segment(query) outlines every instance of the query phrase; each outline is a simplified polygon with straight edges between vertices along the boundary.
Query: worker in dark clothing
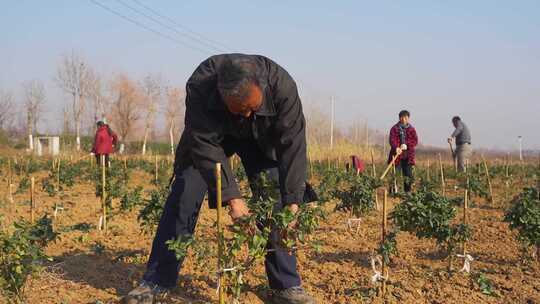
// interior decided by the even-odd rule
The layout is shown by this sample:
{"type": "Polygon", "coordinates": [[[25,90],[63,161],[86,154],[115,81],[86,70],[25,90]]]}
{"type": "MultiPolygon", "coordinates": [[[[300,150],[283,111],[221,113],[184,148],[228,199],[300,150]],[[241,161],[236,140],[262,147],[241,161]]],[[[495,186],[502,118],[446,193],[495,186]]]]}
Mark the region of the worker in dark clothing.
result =
{"type": "MultiPolygon", "coordinates": [[[[234,220],[250,214],[240,192],[227,158],[236,153],[241,159],[250,183],[264,171],[278,182],[281,198],[273,208],[277,211],[288,207],[293,212],[297,212],[300,203],[313,200],[306,197],[306,170],[307,162],[305,129],[306,125],[296,85],[291,76],[280,66],[268,58],[256,55],[226,54],[211,57],[200,64],[187,82],[185,128],[176,152],[174,171],[175,177],[152,246],[152,250],[141,285],[129,293],[125,299],[125,303],[150,303],[155,296],[177,285],[178,274],[182,261],[177,260],[174,253],[167,248],[166,241],[174,238],[193,235],[203,198],[208,191],[210,207],[215,208],[216,182],[214,172],[216,163],[222,163],[222,197],[224,204],[229,206],[229,214],[234,220]]],[[[296,257],[278,246],[280,236],[273,230],[268,246],[269,250],[265,262],[266,271],[272,294],[272,303],[316,303],[303,289],[297,269],[296,257]]]]}
{"type": "Polygon", "coordinates": [[[406,109],[399,112],[399,121],[390,129],[389,141],[391,148],[388,161],[390,163],[393,157],[397,154],[394,165],[401,167],[404,178],[404,192],[410,192],[413,184],[413,167],[415,164],[415,149],[418,142],[417,134],[415,129],[409,122],[410,114],[406,109]]]}

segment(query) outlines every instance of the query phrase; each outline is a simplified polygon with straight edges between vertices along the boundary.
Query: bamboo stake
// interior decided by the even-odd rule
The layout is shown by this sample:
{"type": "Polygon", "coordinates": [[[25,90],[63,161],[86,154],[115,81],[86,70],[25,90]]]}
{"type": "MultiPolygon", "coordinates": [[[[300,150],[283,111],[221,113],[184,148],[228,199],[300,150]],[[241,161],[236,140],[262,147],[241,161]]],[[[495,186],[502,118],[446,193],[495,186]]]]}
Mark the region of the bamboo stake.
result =
{"type": "Polygon", "coordinates": [[[440,170],[441,183],[441,187],[442,195],[445,196],[445,185],[444,170],[443,168],[441,155],[440,153],[438,154],[440,170]]]}
{"type": "Polygon", "coordinates": [[[380,204],[378,198],[378,194],[379,190],[377,187],[375,190],[375,198],[376,210],[378,211],[380,210],[380,206],[379,206],[380,204]]]}
{"type": "MultiPolygon", "coordinates": [[[[464,197],[463,214],[463,225],[467,225],[467,220],[468,202],[468,189],[465,189],[464,193],[464,197]]],[[[462,253],[465,257],[466,253],[466,241],[463,242],[463,248],[462,253]]]]}
{"type": "Polygon", "coordinates": [[[371,156],[372,172],[373,178],[376,178],[376,169],[374,159],[374,152],[372,148],[370,151],[371,156]]]}
{"type": "Polygon", "coordinates": [[[507,155],[505,159],[505,201],[508,200],[509,196],[508,194],[510,185],[509,174],[509,156],[507,155]]]}
{"type": "MultiPolygon", "coordinates": [[[[384,189],[383,209],[382,222],[382,243],[384,244],[386,238],[387,230],[387,189],[384,189]]],[[[385,295],[386,291],[386,279],[385,279],[387,270],[386,269],[386,263],[384,258],[382,258],[382,269],[381,273],[383,277],[382,286],[382,292],[383,296],[385,295]]]]}
{"type": "Polygon", "coordinates": [[[34,223],[34,219],[35,199],[34,195],[35,185],[35,179],[32,175],[31,179],[30,198],[30,209],[31,219],[31,223],[34,223]]]}
{"type": "Polygon", "coordinates": [[[11,164],[11,159],[8,158],[8,185],[7,189],[8,195],[8,199],[10,203],[13,203],[14,201],[12,193],[13,176],[11,164]]]}
{"type": "Polygon", "coordinates": [[[452,157],[455,170],[457,171],[458,167],[457,162],[457,156],[454,150],[453,146],[451,142],[449,142],[450,149],[452,157]]]}
{"type": "Polygon", "coordinates": [[[426,171],[427,176],[426,177],[428,182],[432,181],[431,180],[430,167],[430,159],[428,159],[427,162],[427,173],[426,171]]]}
{"type": "Polygon", "coordinates": [[[60,182],[60,173],[61,163],[60,159],[58,159],[57,164],[57,191],[60,191],[61,187],[60,182]]]}
{"type": "Polygon", "coordinates": [[[330,157],[328,154],[327,159],[327,168],[330,169],[331,167],[330,157]]]}
{"type": "Polygon", "coordinates": [[[106,231],[107,229],[107,220],[106,216],[107,212],[106,199],[106,172],[105,155],[101,155],[100,158],[101,162],[102,176],[101,175],[102,181],[102,198],[101,196],[102,204],[102,231],[106,231]]]}
{"type": "Polygon", "coordinates": [[[493,190],[488,168],[487,163],[483,155],[481,156],[484,167],[487,180],[489,189],[491,203],[492,205],[496,202],[494,202],[493,190]]]}
{"type": "Polygon", "coordinates": [[[158,157],[159,156],[155,155],[155,182],[157,186],[158,183],[158,157]]]}
{"type": "Polygon", "coordinates": [[[215,168],[216,186],[217,213],[217,227],[218,249],[218,270],[219,274],[218,281],[218,287],[219,303],[224,304],[225,302],[222,278],[222,261],[223,241],[222,218],[222,192],[221,185],[222,187],[221,178],[221,164],[217,163],[215,168]]]}

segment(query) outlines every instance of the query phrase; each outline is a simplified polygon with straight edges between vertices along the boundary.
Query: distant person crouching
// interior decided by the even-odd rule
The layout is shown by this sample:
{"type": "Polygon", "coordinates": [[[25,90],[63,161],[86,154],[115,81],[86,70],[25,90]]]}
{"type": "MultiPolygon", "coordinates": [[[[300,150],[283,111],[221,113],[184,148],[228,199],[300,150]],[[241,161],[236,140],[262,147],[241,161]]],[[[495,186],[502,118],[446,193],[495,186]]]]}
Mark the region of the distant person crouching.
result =
{"type": "Polygon", "coordinates": [[[113,153],[114,148],[117,144],[118,139],[116,134],[112,130],[109,126],[102,121],[97,121],[97,129],[93,146],[92,151],[95,155],[97,163],[101,165],[101,156],[103,155],[105,158],[105,163],[108,167],[109,163],[109,154],[113,153]]]}
{"type": "Polygon", "coordinates": [[[471,133],[466,125],[459,116],[455,116],[451,119],[455,129],[454,131],[448,139],[448,141],[451,145],[455,137],[456,150],[455,151],[455,156],[453,156],[457,158],[457,163],[458,169],[462,172],[466,172],[466,164],[469,160],[472,153],[471,140],[471,133]]]}

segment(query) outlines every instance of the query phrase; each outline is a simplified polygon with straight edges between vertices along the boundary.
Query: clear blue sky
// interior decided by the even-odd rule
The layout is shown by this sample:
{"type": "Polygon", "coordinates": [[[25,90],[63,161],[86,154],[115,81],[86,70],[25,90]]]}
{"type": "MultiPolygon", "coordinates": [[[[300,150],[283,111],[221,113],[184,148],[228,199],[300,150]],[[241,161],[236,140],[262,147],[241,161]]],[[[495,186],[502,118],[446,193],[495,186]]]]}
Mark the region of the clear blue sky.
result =
{"type": "MultiPolygon", "coordinates": [[[[442,145],[452,130],[449,118],[458,113],[472,129],[474,142],[478,146],[511,149],[517,147],[517,135],[524,135],[524,147],[540,149],[540,1],[211,1],[160,1],[138,0],[196,32],[227,45],[229,51],[265,54],[281,64],[297,79],[306,103],[314,102],[328,108],[331,95],[335,95],[337,120],[368,119],[371,126],[385,131],[395,122],[398,111],[405,107],[412,112],[412,120],[425,144],[442,145]]],[[[161,73],[174,84],[182,86],[196,65],[213,52],[200,52],[157,36],[122,19],[86,0],[5,1],[0,12],[0,88],[20,92],[20,83],[30,79],[41,79],[46,83],[51,106],[47,111],[47,123],[56,124],[63,101],[52,80],[61,55],[76,49],[99,71],[106,74],[122,71],[138,79],[149,72],[161,73]]],[[[197,43],[167,30],[135,14],[116,0],[95,0],[194,47],[197,43]]],[[[121,0],[135,7],[133,0],[121,0]]]]}

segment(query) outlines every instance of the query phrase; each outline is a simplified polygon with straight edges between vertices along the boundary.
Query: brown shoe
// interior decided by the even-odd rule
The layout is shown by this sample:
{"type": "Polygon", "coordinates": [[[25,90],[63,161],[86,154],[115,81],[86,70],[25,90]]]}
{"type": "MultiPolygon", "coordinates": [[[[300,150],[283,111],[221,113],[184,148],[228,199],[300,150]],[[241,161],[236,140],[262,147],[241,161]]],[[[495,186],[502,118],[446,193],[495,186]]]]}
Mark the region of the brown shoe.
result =
{"type": "Polygon", "coordinates": [[[165,298],[169,290],[165,288],[158,286],[158,285],[143,281],[140,285],[128,293],[122,300],[122,304],[153,304],[155,300],[165,298]]]}
{"type": "Polygon", "coordinates": [[[271,303],[276,304],[316,304],[314,298],[307,294],[303,288],[299,286],[293,287],[287,289],[279,290],[273,290],[271,298],[271,303]]]}

